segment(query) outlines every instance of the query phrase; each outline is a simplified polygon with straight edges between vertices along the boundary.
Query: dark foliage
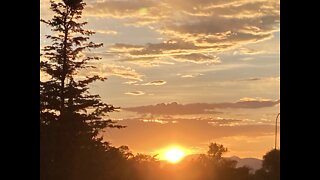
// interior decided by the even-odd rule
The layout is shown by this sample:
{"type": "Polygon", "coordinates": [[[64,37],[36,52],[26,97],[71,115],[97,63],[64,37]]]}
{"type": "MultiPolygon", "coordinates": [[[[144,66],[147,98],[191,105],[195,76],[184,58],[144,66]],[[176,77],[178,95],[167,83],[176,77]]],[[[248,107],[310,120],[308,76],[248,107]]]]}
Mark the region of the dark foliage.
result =
{"type": "Polygon", "coordinates": [[[87,41],[94,32],[85,29],[82,27],[88,23],[80,21],[85,4],[80,0],[66,0],[58,3],[51,1],[51,10],[56,13],[51,20],[40,20],[50,27],[53,33],[46,36],[52,43],[42,49],[40,65],[40,71],[51,77],[45,81],[40,81],[40,173],[41,180],[65,180],[98,179],[106,179],[107,163],[111,156],[107,153],[113,149],[106,143],[102,142],[102,138],[98,137],[99,132],[105,128],[122,128],[123,126],[118,125],[113,121],[107,118],[106,113],[114,111],[118,109],[113,106],[102,102],[100,96],[89,93],[88,85],[98,80],[102,81],[106,79],[96,75],[83,78],[78,77],[80,70],[87,68],[95,68],[87,64],[91,61],[95,61],[101,59],[98,57],[91,57],[80,55],[84,51],[100,47],[103,45],[87,41]]]}
{"type": "Polygon", "coordinates": [[[263,157],[263,164],[262,168],[256,171],[255,175],[255,179],[260,180],[280,180],[280,150],[274,149],[265,154],[263,157]]]}

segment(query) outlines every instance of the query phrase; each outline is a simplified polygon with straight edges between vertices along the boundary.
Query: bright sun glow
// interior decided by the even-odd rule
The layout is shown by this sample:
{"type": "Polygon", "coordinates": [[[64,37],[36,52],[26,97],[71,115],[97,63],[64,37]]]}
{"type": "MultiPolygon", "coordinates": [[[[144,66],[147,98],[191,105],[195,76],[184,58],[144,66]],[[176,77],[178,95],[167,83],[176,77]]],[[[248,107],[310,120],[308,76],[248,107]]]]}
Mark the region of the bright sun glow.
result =
{"type": "Polygon", "coordinates": [[[185,155],[185,154],[181,149],[177,148],[172,148],[168,149],[165,153],[165,159],[170,162],[173,163],[175,163],[181,160],[185,155]]]}

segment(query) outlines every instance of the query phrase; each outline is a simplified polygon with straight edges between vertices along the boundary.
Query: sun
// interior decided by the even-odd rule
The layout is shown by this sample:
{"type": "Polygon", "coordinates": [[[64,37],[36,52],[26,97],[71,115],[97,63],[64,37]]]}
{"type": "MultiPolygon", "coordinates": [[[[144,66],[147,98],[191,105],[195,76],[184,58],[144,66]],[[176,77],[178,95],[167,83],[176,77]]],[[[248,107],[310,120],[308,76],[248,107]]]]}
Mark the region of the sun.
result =
{"type": "Polygon", "coordinates": [[[182,149],[181,149],[174,147],[175,148],[171,148],[166,151],[164,155],[165,159],[170,162],[172,163],[176,163],[180,161],[185,155],[185,154],[182,149]]]}

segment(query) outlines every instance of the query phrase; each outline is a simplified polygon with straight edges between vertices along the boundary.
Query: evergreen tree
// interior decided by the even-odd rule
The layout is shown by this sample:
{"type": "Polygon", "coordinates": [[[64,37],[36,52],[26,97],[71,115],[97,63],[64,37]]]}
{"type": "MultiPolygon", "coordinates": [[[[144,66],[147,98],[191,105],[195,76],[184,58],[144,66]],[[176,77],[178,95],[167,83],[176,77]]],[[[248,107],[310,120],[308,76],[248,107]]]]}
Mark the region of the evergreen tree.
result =
{"type": "Polygon", "coordinates": [[[44,23],[49,26],[54,33],[45,37],[51,40],[52,44],[44,47],[42,50],[40,65],[40,71],[49,75],[50,79],[46,81],[40,81],[40,152],[41,178],[46,180],[51,179],[99,179],[102,175],[103,170],[99,170],[99,166],[103,161],[104,152],[108,149],[108,144],[102,142],[102,138],[98,136],[99,132],[107,127],[114,128],[122,128],[123,126],[118,125],[113,121],[107,118],[106,113],[111,112],[117,109],[113,106],[102,102],[99,95],[90,94],[88,85],[98,80],[104,81],[106,79],[97,75],[80,78],[78,75],[81,70],[94,67],[89,65],[90,61],[100,60],[100,57],[90,57],[82,55],[83,51],[101,47],[104,44],[98,43],[88,42],[89,38],[95,32],[82,28],[88,22],[80,22],[81,17],[85,4],[82,0],[64,0],[60,2],[51,1],[51,9],[55,14],[53,18],[49,20],[40,20],[44,23]]]}

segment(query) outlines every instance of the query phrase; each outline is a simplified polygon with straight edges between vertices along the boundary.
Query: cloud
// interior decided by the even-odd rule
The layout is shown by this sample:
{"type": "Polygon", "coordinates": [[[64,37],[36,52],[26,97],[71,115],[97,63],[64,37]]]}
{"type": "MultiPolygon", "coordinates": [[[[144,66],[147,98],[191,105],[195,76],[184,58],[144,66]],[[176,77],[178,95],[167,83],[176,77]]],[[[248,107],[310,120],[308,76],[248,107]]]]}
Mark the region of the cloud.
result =
{"type": "Polygon", "coordinates": [[[119,61],[127,62],[133,64],[138,65],[142,67],[159,67],[161,65],[172,65],[176,63],[172,62],[171,62],[167,60],[163,60],[159,58],[150,57],[144,58],[133,58],[127,57],[129,58],[120,59],[119,61]]]}
{"type": "Polygon", "coordinates": [[[174,1],[176,6],[174,7],[178,12],[180,10],[187,14],[178,19],[175,19],[166,23],[164,27],[158,30],[172,38],[178,38],[187,42],[191,42],[198,47],[210,47],[216,51],[223,51],[234,47],[238,47],[245,44],[261,41],[272,37],[272,33],[279,30],[279,1],[243,1],[240,3],[236,0],[228,2],[228,5],[222,6],[215,6],[217,2],[209,1],[204,1],[196,2],[191,0],[183,3],[180,1],[174,1]]]}
{"type": "Polygon", "coordinates": [[[147,63],[168,64],[175,64],[169,61],[188,62],[199,64],[218,64],[221,62],[219,57],[211,53],[212,49],[205,47],[198,47],[193,44],[189,42],[185,42],[181,40],[168,40],[170,41],[165,41],[161,43],[149,43],[143,46],[139,45],[127,44],[116,44],[110,48],[114,53],[121,53],[122,57],[119,61],[124,61],[132,63],[138,63],[136,64],[144,63],[149,62],[147,63]]]}
{"type": "Polygon", "coordinates": [[[116,44],[110,48],[115,51],[120,52],[118,49],[122,50],[122,52],[128,52],[131,57],[159,57],[175,55],[184,55],[191,54],[185,51],[188,50],[193,50],[198,49],[194,44],[186,42],[181,41],[169,40],[170,41],[165,41],[161,43],[149,43],[143,46],[139,45],[125,44],[116,44]]]}
{"type": "Polygon", "coordinates": [[[255,77],[243,79],[237,80],[240,81],[280,81],[280,76],[276,77],[255,77]]]}
{"type": "Polygon", "coordinates": [[[192,78],[204,75],[205,74],[199,73],[195,74],[186,74],[184,75],[180,74],[176,74],[182,78],[192,78]]]}
{"type": "Polygon", "coordinates": [[[212,126],[229,126],[242,125],[246,125],[248,124],[244,121],[239,119],[225,118],[218,117],[214,118],[200,117],[187,118],[175,117],[166,115],[162,116],[156,116],[144,114],[142,114],[141,117],[130,119],[131,120],[138,120],[149,123],[158,123],[162,124],[173,123],[182,123],[190,121],[199,121],[204,122],[212,126]]]}
{"type": "Polygon", "coordinates": [[[167,82],[163,80],[156,80],[158,81],[154,81],[142,84],[143,85],[157,85],[157,86],[166,84],[167,82]]]}
{"type": "MultiPolygon", "coordinates": [[[[75,76],[76,79],[82,79],[86,77],[87,76],[100,75],[98,76],[109,78],[107,77],[114,76],[120,77],[122,78],[132,80],[124,83],[127,84],[132,84],[142,80],[143,75],[137,72],[133,69],[129,67],[121,66],[113,64],[99,63],[92,63],[89,65],[92,65],[96,68],[87,68],[82,70],[77,74],[75,76]]],[[[50,79],[50,76],[44,72],[40,71],[40,80],[41,80],[45,81],[50,79]]]]}
{"type": "Polygon", "coordinates": [[[105,135],[110,139],[120,144],[125,144],[131,147],[137,151],[141,150],[146,151],[150,151],[164,147],[170,144],[180,143],[186,147],[191,146],[202,146],[203,144],[218,138],[231,137],[238,136],[251,137],[266,136],[274,133],[274,124],[267,125],[249,124],[242,124],[242,120],[232,119],[212,119],[172,118],[152,118],[138,117],[136,118],[119,120],[119,124],[128,126],[123,130],[108,130],[108,134],[105,135]]]}
{"type": "Polygon", "coordinates": [[[100,34],[112,35],[116,35],[119,33],[117,31],[111,30],[101,30],[97,29],[99,30],[96,29],[94,30],[93,31],[100,34]]]}
{"type": "Polygon", "coordinates": [[[231,0],[221,1],[203,0],[199,1],[193,0],[161,0],[157,1],[147,0],[126,0],[116,1],[107,0],[102,2],[89,3],[86,9],[86,15],[91,16],[120,18],[125,19],[127,25],[144,26],[161,34],[166,41],[159,43],[148,43],[144,45],[126,44],[116,44],[110,49],[117,53],[123,52],[121,59],[127,59],[132,63],[146,65],[162,64],[160,63],[152,63],[153,61],[168,62],[169,59],[176,61],[199,63],[219,63],[220,59],[217,57],[219,53],[235,49],[235,54],[244,54],[251,55],[265,52],[243,47],[248,44],[266,40],[272,38],[274,32],[279,31],[280,11],[280,5],[278,0],[231,0]],[[141,60],[141,58],[147,58],[147,60],[141,60]]]}
{"type": "Polygon", "coordinates": [[[233,52],[233,55],[239,55],[237,54],[244,55],[253,55],[265,53],[266,52],[259,50],[261,51],[250,48],[242,47],[237,49],[233,52]]]}
{"type": "Polygon", "coordinates": [[[166,124],[170,122],[174,122],[173,121],[169,121],[154,119],[142,119],[144,120],[140,120],[147,123],[155,123],[166,124]]]}
{"type": "Polygon", "coordinates": [[[90,75],[99,75],[103,77],[116,76],[126,79],[128,79],[138,81],[142,81],[142,79],[143,75],[137,72],[133,69],[129,67],[121,66],[113,64],[99,63],[97,63],[93,65],[97,68],[91,69],[93,68],[83,70],[81,73],[81,75],[85,76],[90,75]]]}
{"type": "Polygon", "coordinates": [[[260,98],[259,99],[253,98],[243,98],[238,101],[239,102],[233,103],[222,103],[216,104],[216,108],[220,109],[223,108],[245,108],[254,109],[267,107],[271,107],[276,105],[280,103],[280,100],[272,100],[260,98]]]}
{"type": "Polygon", "coordinates": [[[254,109],[274,106],[280,103],[280,100],[276,100],[276,101],[264,99],[247,98],[243,98],[239,101],[234,103],[214,103],[212,104],[204,103],[184,104],[186,105],[179,104],[175,102],[166,104],[164,103],[153,105],[146,106],[132,107],[122,108],[125,110],[140,113],[163,114],[168,115],[191,114],[219,114],[220,112],[216,110],[230,108],[241,108],[254,109]]]}
{"type": "Polygon", "coordinates": [[[262,80],[262,78],[250,78],[245,80],[249,81],[255,81],[262,80]]]}
{"type": "Polygon", "coordinates": [[[122,83],[125,84],[131,84],[129,85],[137,83],[139,81],[129,81],[122,83]]]}
{"type": "Polygon", "coordinates": [[[219,57],[209,54],[193,53],[192,54],[182,55],[173,56],[176,61],[183,62],[190,62],[198,64],[217,64],[221,63],[221,61],[219,57]]]}
{"type": "Polygon", "coordinates": [[[261,102],[268,102],[269,100],[269,102],[273,100],[267,99],[266,99],[259,97],[255,98],[245,97],[243,98],[242,98],[238,101],[241,102],[254,102],[252,101],[261,102]]]}
{"type": "Polygon", "coordinates": [[[155,2],[146,0],[120,0],[122,1],[116,0],[105,0],[107,1],[91,3],[87,6],[85,13],[86,16],[110,17],[123,18],[127,18],[133,16],[143,16],[147,14],[148,14],[148,8],[152,7],[156,5],[155,2]]]}
{"type": "Polygon", "coordinates": [[[119,52],[121,52],[136,51],[141,50],[145,47],[142,45],[136,45],[121,43],[116,43],[109,49],[112,50],[119,52]]]}
{"type": "Polygon", "coordinates": [[[255,59],[252,57],[245,57],[240,59],[243,61],[251,61],[255,59]]]}
{"type": "Polygon", "coordinates": [[[138,96],[146,94],[144,92],[140,91],[135,91],[131,92],[128,92],[124,94],[131,95],[138,96]]]}

